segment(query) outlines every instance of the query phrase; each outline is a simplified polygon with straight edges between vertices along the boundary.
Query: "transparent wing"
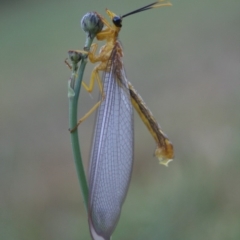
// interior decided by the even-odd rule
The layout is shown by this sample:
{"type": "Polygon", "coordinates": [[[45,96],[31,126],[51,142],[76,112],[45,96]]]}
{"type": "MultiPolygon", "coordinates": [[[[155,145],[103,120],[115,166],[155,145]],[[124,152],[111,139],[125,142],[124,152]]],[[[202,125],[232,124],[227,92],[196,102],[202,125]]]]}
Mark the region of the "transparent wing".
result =
{"type": "Polygon", "coordinates": [[[103,87],[106,97],[99,107],[96,122],[90,161],[89,180],[89,203],[88,208],[90,229],[93,236],[96,234],[102,237],[97,239],[110,239],[118,221],[123,203],[128,189],[132,170],[133,158],[133,111],[127,81],[124,70],[120,57],[114,49],[109,64],[110,71],[103,74],[103,87]]]}

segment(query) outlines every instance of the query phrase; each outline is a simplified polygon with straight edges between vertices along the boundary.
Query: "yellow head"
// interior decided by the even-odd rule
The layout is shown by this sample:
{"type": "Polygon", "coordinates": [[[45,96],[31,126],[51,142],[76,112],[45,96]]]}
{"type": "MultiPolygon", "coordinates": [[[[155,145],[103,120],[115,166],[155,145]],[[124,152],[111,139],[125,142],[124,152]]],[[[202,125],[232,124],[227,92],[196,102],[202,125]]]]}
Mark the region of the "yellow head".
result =
{"type": "Polygon", "coordinates": [[[123,27],[122,26],[122,17],[119,16],[112,12],[108,9],[106,9],[106,12],[112,21],[115,26],[119,28],[123,27]]]}

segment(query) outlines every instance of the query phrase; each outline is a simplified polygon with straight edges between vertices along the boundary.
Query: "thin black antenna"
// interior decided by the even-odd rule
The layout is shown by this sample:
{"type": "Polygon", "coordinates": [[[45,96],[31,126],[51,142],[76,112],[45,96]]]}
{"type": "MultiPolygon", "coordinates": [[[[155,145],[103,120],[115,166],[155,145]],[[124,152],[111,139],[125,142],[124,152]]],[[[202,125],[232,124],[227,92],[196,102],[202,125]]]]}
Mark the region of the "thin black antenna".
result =
{"type": "Polygon", "coordinates": [[[163,4],[159,3],[164,1],[165,0],[160,0],[158,1],[153,3],[146,6],[133,11],[123,15],[120,17],[123,18],[133,14],[141,12],[147,10],[154,8],[160,7],[163,6],[171,6],[172,4],[168,2],[169,3],[161,3],[163,4]]]}

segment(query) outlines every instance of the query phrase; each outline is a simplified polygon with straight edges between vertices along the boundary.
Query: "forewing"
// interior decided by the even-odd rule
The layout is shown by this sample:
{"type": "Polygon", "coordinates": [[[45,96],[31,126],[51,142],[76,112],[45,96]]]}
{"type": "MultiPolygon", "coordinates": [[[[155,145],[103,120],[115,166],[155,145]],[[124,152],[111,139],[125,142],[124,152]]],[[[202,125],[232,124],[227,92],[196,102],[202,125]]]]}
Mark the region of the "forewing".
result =
{"type": "Polygon", "coordinates": [[[110,71],[103,74],[103,86],[105,97],[98,110],[96,122],[90,161],[89,178],[89,203],[88,207],[89,219],[89,223],[92,236],[96,234],[104,239],[110,239],[118,221],[123,203],[128,189],[132,170],[133,158],[133,113],[127,81],[124,70],[119,58],[116,48],[113,51],[109,65],[110,71]]]}

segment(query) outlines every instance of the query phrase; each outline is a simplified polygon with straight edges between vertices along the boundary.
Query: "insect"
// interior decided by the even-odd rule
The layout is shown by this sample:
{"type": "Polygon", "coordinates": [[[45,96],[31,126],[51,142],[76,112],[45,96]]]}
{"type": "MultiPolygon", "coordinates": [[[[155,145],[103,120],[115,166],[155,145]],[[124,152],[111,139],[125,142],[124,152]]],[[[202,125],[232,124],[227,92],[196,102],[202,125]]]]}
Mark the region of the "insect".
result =
{"type": "MultiPolygon", "coordinates": [[[[98,108],[90,160],[89,175],[89,195],[88,210],[90,231],[93,238],[109,240],[117,224],[128,188],[131,176],[133,160],[133,106],[145,124],[156,142],[157,146],[155,154],[162,164],[166,165],[174,158],[173,146],[169,139],[163,132],[150,111],[140,96],[129,81],[127,80],[122,61],[123,51],[120,43],[118,40],[118,35],[121,29],[123,18],[136,13],[150,9],[165,6],[172,6],[168,1],[160,0],[124,15],[118,16],[106,8],[106,12],[112,21],[112,25],[102,16],[98,15],[104,24],[106,28],[96,35],[97,40],[101,41],[105,40],[106,44],[102,46],[98,54],[96,54],[97,44],[93,44],[90,51],[87,52],[90,62],[94,63],[98,62],[91,74],[89,87],[83,82],[84,88],[90,93],[93,89],[95,81],[97,81],[100,89],[101,99],[84,117],[79,120],[78,125],[83,121],[94,111],[98,108]],[[104,72],[100,78],[100,71],[104,72]]],[[[87,53],[84,51],[78,51],[82,53],[87,53]]]]}

